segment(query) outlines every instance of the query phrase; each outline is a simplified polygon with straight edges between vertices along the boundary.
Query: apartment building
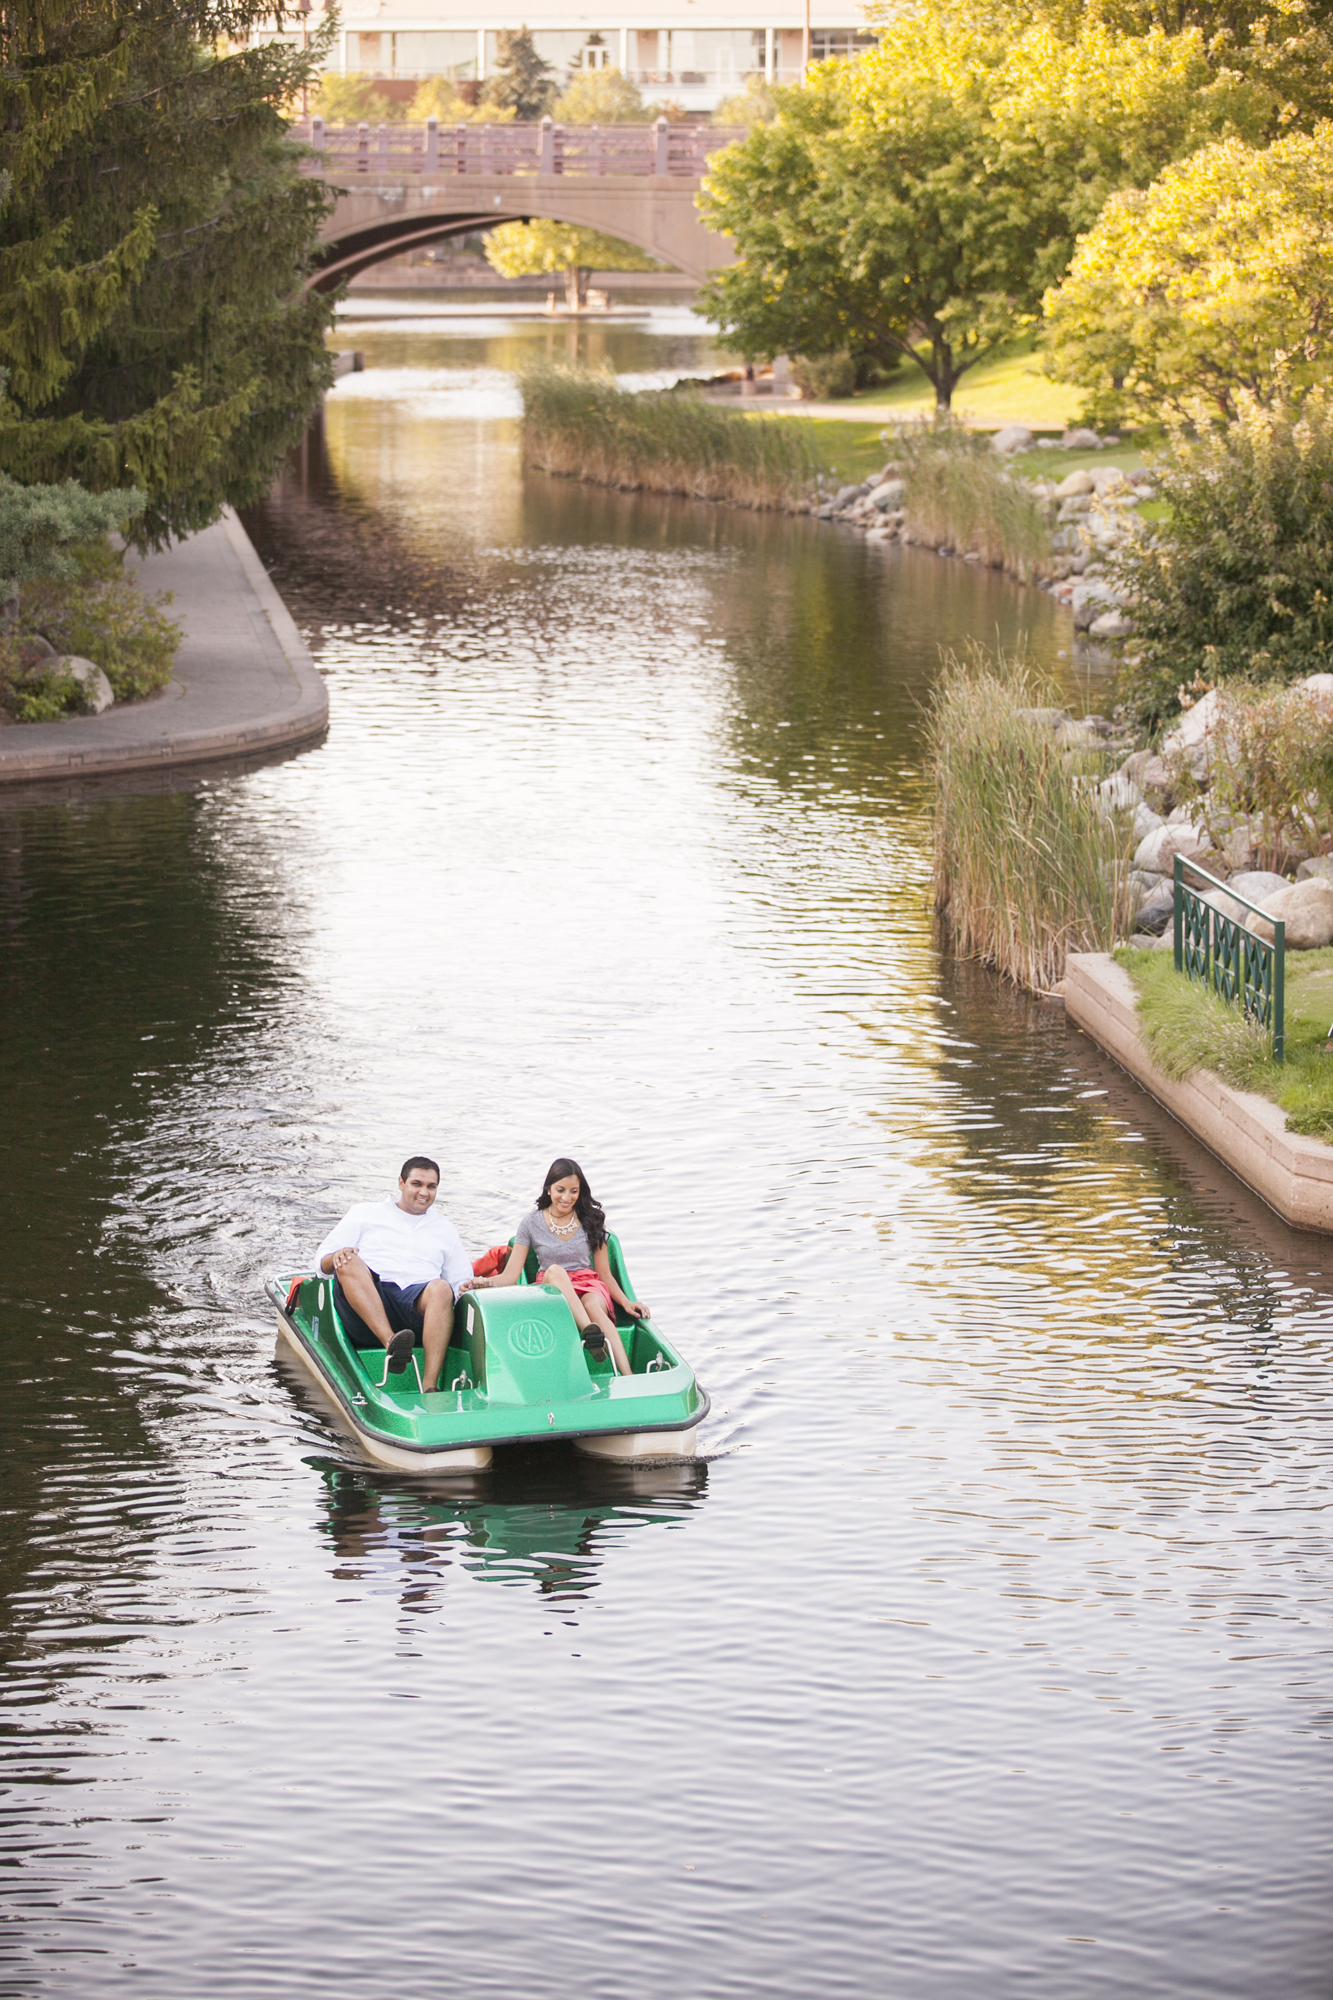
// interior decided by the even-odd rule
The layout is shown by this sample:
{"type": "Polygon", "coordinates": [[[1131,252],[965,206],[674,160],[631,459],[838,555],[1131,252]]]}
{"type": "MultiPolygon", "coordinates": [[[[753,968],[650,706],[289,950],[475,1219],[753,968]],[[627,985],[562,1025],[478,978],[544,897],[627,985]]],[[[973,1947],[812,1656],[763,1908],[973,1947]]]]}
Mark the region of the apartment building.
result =
{"type": "MultiPolygon", "coordinates": [[[[802,73],[807,17],[805,0],[661,0],[646,0],[608,12],[572,0],[520,0],[519,6],[490,2],[467,14],[447,13],[433,0],[342,0],[333,66],[391,81],[443,74],[459,82],[484,81],[496,63],[498,31],[525,25],[562,85],[579,72],[613,65],[638,84],[648,102],[672,100],[691,112],[709,111],[754,74],[775,82],[796,82],[802,73]]],[[[859,10],[842,0],[809,0],[810,58],[853,55],[875,38],[848,18],[859,10]]],[[[317,5],[306,18],[312,26],[323,14],[317,5]]]]}

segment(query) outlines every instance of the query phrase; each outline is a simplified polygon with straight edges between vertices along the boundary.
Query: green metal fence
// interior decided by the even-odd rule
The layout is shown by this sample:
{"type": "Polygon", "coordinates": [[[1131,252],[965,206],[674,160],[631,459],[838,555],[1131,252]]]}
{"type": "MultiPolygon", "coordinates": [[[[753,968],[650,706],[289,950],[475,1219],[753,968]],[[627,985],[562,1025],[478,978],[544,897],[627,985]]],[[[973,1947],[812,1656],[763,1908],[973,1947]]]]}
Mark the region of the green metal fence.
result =
{"type": "Polygon", "coordinates": [[[1177,855],[1174,862],[1174,952],[1176,969],[1209,986],[1230,1003],[1240,1005],[1247,1019],[1271,1030],[1274,1060],[1284,1060],[1285,921],[1272,917],[1197,864],[1177,855]],[[1205,896],[1219,892],[1273,926],[1273,943],[1256,936],[1244,923],[1224,914],[1205,896]],[[1203,892],[1190,886],[1184,879],[1186,870],[1208,886],[1203,892]]]}

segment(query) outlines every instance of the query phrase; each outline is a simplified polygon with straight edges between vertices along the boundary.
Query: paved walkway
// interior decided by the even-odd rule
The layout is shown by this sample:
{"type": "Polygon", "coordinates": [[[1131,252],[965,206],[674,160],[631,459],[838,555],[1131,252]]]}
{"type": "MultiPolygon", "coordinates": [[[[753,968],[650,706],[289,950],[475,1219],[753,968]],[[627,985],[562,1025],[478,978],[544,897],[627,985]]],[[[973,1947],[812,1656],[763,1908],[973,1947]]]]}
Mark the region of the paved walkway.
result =
{"type": "Polygon", "coordinates": [[[138,571],[145,591],[172,590],[176,598],[168,613],[186,629],[172,681],[163,693],[144,702],[115,707],[100,716],[0,729],[0,785],[190,765],[298,746],[319,738],[328,722],[325,686],[293,621],[236,516],[229,509],[216,525],[142,561],[138,571]]]}

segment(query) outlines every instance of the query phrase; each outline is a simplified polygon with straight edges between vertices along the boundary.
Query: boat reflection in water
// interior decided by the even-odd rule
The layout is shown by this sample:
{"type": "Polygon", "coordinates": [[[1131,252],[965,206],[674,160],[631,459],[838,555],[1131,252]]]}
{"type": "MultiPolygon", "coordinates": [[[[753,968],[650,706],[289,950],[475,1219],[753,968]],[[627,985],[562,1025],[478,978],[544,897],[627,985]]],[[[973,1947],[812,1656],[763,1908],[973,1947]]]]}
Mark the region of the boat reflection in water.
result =
{"type": "Polygon", "coordinates": [[[457,1566],[480,1582],[533,1588],[539,1596],[577,1602],[599,1586],[603,1564],[629,1531],[650,1527],[681,1527],[704,1498],[708,1468],[700,1463],[634,1468],[591,1465],[571,1448],[545,1446],[535,1451],[510,1453],[486,1472],[444,1484],[415,1483],[359,1467],[316,1461],[327,1491],[321,1525],[336,1558],[335,1578],[365,1586],[392,1577],[404,1610],[423,1612],[438,1608],[449,1571],[457,1566]]]}

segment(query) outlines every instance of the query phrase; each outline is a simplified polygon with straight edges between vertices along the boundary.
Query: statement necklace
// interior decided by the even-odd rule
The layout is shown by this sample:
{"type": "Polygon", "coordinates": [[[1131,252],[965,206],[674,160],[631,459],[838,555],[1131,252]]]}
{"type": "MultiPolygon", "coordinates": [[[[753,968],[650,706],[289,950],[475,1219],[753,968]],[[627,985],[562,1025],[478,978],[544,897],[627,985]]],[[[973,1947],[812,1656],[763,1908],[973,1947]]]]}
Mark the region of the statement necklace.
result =
{"type": "Polygon", "coordinates": [[[567,1238],[573,1235],[580,1225],[576,1209],[566,1224],[558,1224],[553,1218],[552,1212],[549,1208],[546,1213],[546,1223],[549,1231],[554,1235],[560,1238],[567,1238]]]}

